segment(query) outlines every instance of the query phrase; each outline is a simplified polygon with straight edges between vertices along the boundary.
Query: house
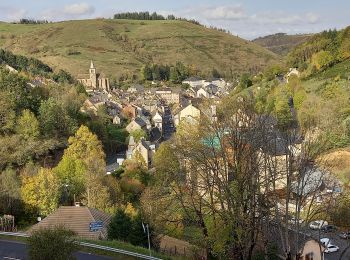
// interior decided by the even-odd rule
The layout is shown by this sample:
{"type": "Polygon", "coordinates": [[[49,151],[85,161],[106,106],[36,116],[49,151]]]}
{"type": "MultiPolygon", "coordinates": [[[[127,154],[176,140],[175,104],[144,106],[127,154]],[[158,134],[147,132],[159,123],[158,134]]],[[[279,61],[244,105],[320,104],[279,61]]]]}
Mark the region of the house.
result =
{"type": "Polygon", "coordinates": [[[135,150],[136,144],[134,138],[132,135],[130,135],[129,140],[128,146],[128,150],[126,152],[126,159],[132,159],[134,148],[135,150]]]}
{"type": "Polygon", "coordinates": [[[162,133],[163,125],[163,118],[162,113],[157,110],[156,110],[152,112],[152,121],[155,127],[157,127],[162,133]]]}
{"type": "Polygon", "coordinates": [[[208,93],[204,87],[202,87],[198,89],[196,93],[196,97],[199,98],[210,98],[210,94],[208,93]]]}
{"type": "Polygon", "coordinates": [[[187,84],[194,88],[198,87],[198,88],[203,86],[203,85],[205,81],[205,80],[202,79],[198,77],[191,77],[186,79],[181,83],[183,84],[187,84]]]}
{"type": "Polygon", "coordinates": [[[135,84],[137,85],[132,85],[132,86],[128,88],[127,92],[132,93],[143,93],[144,91],[144,86],[139,84],[135,84]]]}
{"type": "Polygon", "coordinates": [[[176,93],[171,89],[167,87],[163,87],[156,90],[156,95],[160,97],[160,99],[164,100],[167,104],[179,104],[180,102],[180,94],[178,93],[176,93]]]}
{"type": "Polygon", "coordinates": [[[201,112],[199,109],[191,104],[190,104],[184,108],[182,108],[178,111],[175,112],[174,118],[174,122],[176,126],[180,124],[180,122],[184,120],[189,121],[197,120],[200,118],[201,112]]]}
{"type": "Polygon", "coordinates": [[[124,107],[122,109],[122,114],[127,118],[131,118],[131,119],[136,117],[137,115],[137,108],[134,106],[130,104],[126,104],[128,105],[124,105],[124,107]]]}
{"type": "Polygon", "coordinates": [[[211,78],[213,79],[204,82],[204,86],[210,85],[211,84],[216,86],[221,89],[225,88],[229,85],[228,84],[224,79],[220,78],[211,78]]]}
{"type": "Polygon", "coordinates": [[[127,125],[126,130],[130,133],[136,130],[142,130],[147,131],[147,126],[146,122],[139,117],[138,117],[134,119],[127,125]]]}
{"type": "Polygon", "coordinates": [[[110,91],[110,83],[108,78],[101,77],[101,75],[96,72],[96,68],[94,66],[93,62],[91,61],[89,72],[89,74],[84,74],[78,75],[78,77],[77,81],[84,85],[87,89],[98,90],[104,90],[108,92],[110,91]]]}
{"type": "Polygon", "coordinates": [[[40,229],[51,228],[58,226],[62,226],[76,233],[77,236],[84,239],[96,240],[103,239],[107,239],[107,229],[111,219],[111,216],[99,210],[83,206],[79,206],[79,204],[76,206],[61,206],[54,212],[45,218],[40,222],[36,224],[30,228],[29,233],[30,234],[35,231],[40,229]]]}
{"type": "Polygon", "coordinates": [[[300,77],[300,72],[296,69],[298,68],[290,68],[288,74],[287,72],[286,78],[287,84],[288,82],[290,77],[293,75],[297,77],[300,77]]]}

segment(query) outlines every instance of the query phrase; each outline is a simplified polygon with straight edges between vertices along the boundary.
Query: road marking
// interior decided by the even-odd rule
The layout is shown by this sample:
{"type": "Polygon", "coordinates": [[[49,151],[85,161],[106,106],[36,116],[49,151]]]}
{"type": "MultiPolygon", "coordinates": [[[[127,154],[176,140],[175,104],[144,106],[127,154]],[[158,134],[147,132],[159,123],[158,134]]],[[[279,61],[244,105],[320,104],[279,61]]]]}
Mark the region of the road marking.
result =
{"type": "Polygon", "coordinates": [[[7,257],[3,257],[3,259],[16,260],[22,260],[18,258],[7,257]]]}

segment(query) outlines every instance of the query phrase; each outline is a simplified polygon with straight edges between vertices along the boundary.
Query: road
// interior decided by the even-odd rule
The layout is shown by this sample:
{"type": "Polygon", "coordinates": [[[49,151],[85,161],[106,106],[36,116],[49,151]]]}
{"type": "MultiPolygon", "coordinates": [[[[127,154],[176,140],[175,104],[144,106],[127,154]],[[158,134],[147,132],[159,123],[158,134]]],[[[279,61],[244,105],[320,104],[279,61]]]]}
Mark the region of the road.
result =
{"type": "Polygon", "coordinates": [[[164,118],[163,129],[163,136],[164,140],[166,140],[170,139],[172,135],[175,131],[174,124],[170,108],[168,106],[164,106],[164,113],[163,120],[164,118]]]}
{"type": "MultiPolygon", "coordinates": [[[[28,259],[28,247],[25,243],[16,241],[4,240],[0,240],[0,260],[4,259],[11,260],[21,260],[28,259]]],[[[114,258],[102,256],[95,255],[88,253],[81,252],[77,252],[76,254],[75,252],[76,259],[81,260],[101,260],[122,259],[133,259],[132,257],[124,256],[126,257],[122,256],[119,258],[114,258]]]]}
{"type": "Polygon", "coordinates": [[[350,240],[343,239],[338,236],[339,232],[330,233],[326,233],[318,230],[312,230],[308,227],[304,227],[304,233],[311,236],[313,239],[318,240],[324,238],[328,238],[330,239],[330,243],[335,245],[339,247],[341,249],[337,252],[329,253],[325,253],[325,260],[348,260],[350,259],[350,248],[346,250],[346,252],[341,259],[340,258],[340,256],[344,250],[349,246],[350,240]]]}

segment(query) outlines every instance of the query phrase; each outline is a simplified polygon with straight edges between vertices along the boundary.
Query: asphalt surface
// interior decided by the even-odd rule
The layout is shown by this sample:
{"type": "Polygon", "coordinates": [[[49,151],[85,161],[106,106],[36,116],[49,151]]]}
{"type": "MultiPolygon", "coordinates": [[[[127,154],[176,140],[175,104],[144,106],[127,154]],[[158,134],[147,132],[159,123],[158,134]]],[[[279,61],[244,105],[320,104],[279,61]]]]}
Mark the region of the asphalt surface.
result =
{"type": "MultiPolygon", "coordinates": [[[[0,240],[0,260],[4,259],[9,260],[21,260],[28,259],[28,247],[25,243],[21,242],[6,240],[0,240]]],[[[81,252],[77,252],[75,255],[77,260],[106,260],[117,259],[108,257],[95,255],[87,253],[81,252]]],[[[122,256],[120,259],[124,259],[122,256]]]]}
{"type": "Polygon", "coordinates": [[[330,243],[339,247],[339,251],[330,253],[325,253],[324,258],[326,260],[349,260],[350,258],[350,248],[348,248],[348,247],[350,243],[350,238],[349,240],[343,239],[339,237],[339,232],[331,232],[327,233],[317,230],[313,230],[307,227],[304,228],[304,233],[309,235],[316,240],[318,240],[324,238],[328,238],[330,239],[330,243]],[[341,259],[340,257],[341,255],[344,250],[346,250],[346,251],[341,259]]]}
{"type": "Polygon", "coordinates": [[[163,136],[164,140],[166,140],[170,139],[172,135],[175,131],[175,129],[172,115],[169,107],[167,106],[165,106],[164,111],[164,115],[163,120],[164,118],[163,129],[163,136]]]}

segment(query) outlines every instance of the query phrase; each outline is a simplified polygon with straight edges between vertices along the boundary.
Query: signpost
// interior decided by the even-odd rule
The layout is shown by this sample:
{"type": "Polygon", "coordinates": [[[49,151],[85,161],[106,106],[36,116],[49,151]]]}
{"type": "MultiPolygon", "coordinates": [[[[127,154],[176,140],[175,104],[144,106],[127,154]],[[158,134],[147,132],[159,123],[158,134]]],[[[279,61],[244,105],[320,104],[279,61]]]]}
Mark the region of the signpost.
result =
{"type": "Polygon", "coordinates": [[[91,222],[89,226],[90,230],[90,232],[95,232],[101,230],[103,227],[103,223],[102,221],[99,221],[95,222],[91,222]]]}

